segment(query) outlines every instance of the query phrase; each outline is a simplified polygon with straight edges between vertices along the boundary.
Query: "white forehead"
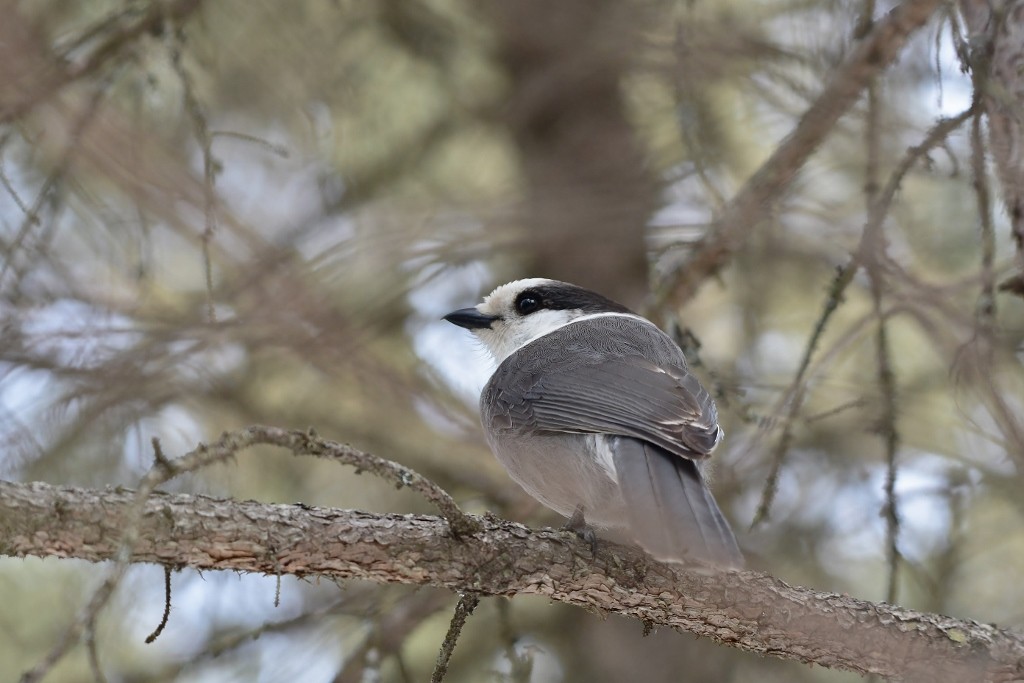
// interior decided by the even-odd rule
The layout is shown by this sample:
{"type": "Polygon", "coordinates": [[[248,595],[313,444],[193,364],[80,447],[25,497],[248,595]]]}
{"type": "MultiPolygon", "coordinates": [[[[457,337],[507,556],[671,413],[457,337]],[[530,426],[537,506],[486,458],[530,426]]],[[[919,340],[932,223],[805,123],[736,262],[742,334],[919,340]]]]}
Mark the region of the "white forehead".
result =
{"type": "Polygon", "coordinates": [[[499,286],[490,293],[477,308],[481,312],[486,314],[495,315],[511,309],[517,295],[526,289],[555,284],[556,281],[545,278],[528,278],[513,281],[499,286]]]}

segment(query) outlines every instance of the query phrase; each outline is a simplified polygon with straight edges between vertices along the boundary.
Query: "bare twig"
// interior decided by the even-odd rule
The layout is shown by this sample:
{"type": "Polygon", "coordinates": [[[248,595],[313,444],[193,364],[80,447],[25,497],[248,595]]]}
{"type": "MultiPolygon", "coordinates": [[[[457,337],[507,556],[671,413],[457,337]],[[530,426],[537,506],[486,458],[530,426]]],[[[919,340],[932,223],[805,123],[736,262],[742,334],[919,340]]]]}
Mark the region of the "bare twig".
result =
{"type": "Polygon", "coordinates": [[[982,114],[980,110],[972,118],[971,135],[971,157],[972,179],[976,199],[982,250],[981,257],[981,287],[975,312],[978,335],[986,348],[990,348],[995,327],[996,311],[994,263],[995,251],[995,233],[992,214],[991,197],[988,181],[985,146],[982,137],[982,114]]]}
{"type": "Polygon", "coordinates": [[[888,569],[886,600],[891,603],[896,602],[898,583],[898,568],[900,557],[898,542],[900,524],[895,492],[897,473],[896,459],[899,446],[899,435],[896,425],[897,408],[895,394],[895,375],[893,370],[887,328],[887,319],[882,307],[883,279],[879,253],[869,261],[868,270],[874,312],[877,319],[876,348],[877,377],[881,403],[878,419],[878,428],[884,442],[886,469],[886,475],[883,487],[885,498],[883,511],[886,522],[886,554],[888,569]]]}
{"type": "Polygon", "coordinates": [[[365,680],[364,673],[371,660],[378,664],[387,657],[398,655],[408,636],[428,618],[449,604],[451,597],[448,593],[438,591],[420,592],[383,613],[375,620],[370,632],[361,644],[348,652],[343,670],[335,678],[333,683],[358,683],[365,680]]]}
{"type": "MultiPolygon", "coordinates": [[[[6,108],[0,108],[0,123],[8,123],[21,117],[65,86],[95,73],[116,59],[142,36],[152,31],[169,17],[181,21],[191,15],[199,6],[199,0],[172,0],[168,2],[151,2],[143,13],[119,12],[108,18],[108,25],[115,28],[105,31],[109,35],[92,50],[81,58],[65,63],[55,57],[46,56],[47,62],[33,65],[40,73],[34,80],[34,87],[26,91],[23,96],[6,104],[6,108]],[[120,21],[127,17],[128,21],[120,21]]],[[[82,35],[90,36],[99,34],[94,26],[82,35]]]]}
{"type": "Polygon", "coordinates": [[[179,662],[176,666],[161,671],[164,680],[188,680],[195,677],[189,675],[191,671],[198,669],[205,663],[213,659],[222,658],[267,634],[275,634],[286,633],[309,628],[317,624],[322,624],[342,612],[347,606],[344,600],[336,600],[324,606],[304,612],[290,619],[266,622],[254,628],[238,630],[232,629],[227,633],[222,633],[201,652],[194,655],[191,659],[179,662]]]}
{"type": "Polygon", "coordinates": [[[165,601],[164,609],[161,620],[153,632],[145,638],[145,643],[150,644],[154,642],[162,633],[168,622],[171,609],[171,578],[172,568],[168,565],[164,565],[164,579],[165,601]]]}
{"type": "Polygon", "coordinates": [[[448,666],[455,647],[467,619],[473,612],[479,603],[479,595],[472,593],[466,593],[461,595],[454,612],[453,616],[439,652],[437,663],[431,677],[431,683],[441,683],[447,673],[448,666]]]}
{"type": "MultiPolygon", "coordinates": [[[[971,153],[972,179],[976,198],[982,247],[980,279],[981,284],[974,315],[974,335],[957,351],[953,372],[959,376],[966,376],[978,389],[992,416],[1010,443],[1006,451],[1020,460],[1024,455],[1024,428],[1019,419],[1018,411],[999,390],[997,380],[992,373],[994,363],[996,322],[995,273],[994,269],[995,243],[991,195],[986,164],[986,151],[982,137],[982,104],[988,68],[988,52],[979,47],[972,55],[972,77],[975,83],[975,112],[971,133],[971,153]]],[[[1003,282],[997,289],[1013,288],[1017,275],[1003,282]]],[[[989,110],[990,126],[993,114],[989,110]]]]}
{"type": "Polygon", "coordinates": [[[899,539],[900,521],[895,492],[897,473],[897,455],[899,447],[899,434],[897,427],[896,383],[892,363],[887,331],[887,318],[882,314],[881,299],[881,279],[877,278],[878,285],[872,285],[875,312],[878,317],[878,327],[876,336],[877,377],[882,400],[879,426],[885,449],[886,475],[884,484],[885,502],[883,511],[886,521],[886,553],[888,569],[888,579],[886,591],[886,601],[892,603],[897,600],[898,580],[898,568],[901,557],[898,544],[899,539]]]}
{"type": "Polygon", "coordinates": [[[169,461],[169,466],[158,464],[153,470],[166,469],[166,477],[161,483],[175,477],[231,458],[243,450],[255,445],[273,445],[291,450],[296,455],[309,456],[331,460],[354,467],[357,472],[370,472],[393,483],[399,488],[407,487],[421,495],[437,507],[456,535],[473,534],[480,524],[461,511],[449,494],[436,484],[407,467],[346,445],[320,438],[314,431],[288,430],[270,426],[254,425],[234,432],[225,432],[217,442],[199,447],[177,459],[169,461]]]}
{"type": "Polygon", "coordinates": [[[6,132],[0,140],[0,182],[14,201],[19,210],[35,224],[39,222],[38,216],[34,215],[33,211],[21,196],[11,182],[5,170],[4,160],[2,155],[3,149],[9,139],[10,134],[6,132]]]}
{"type": "Polygon", "coordinates": [[[289,158],[289,151],[286,146],[272,142],[258,136],[235,131],[223,130],[209,131],[209,137],[211,141],[217,138],[222,137],[239,140],[257,145],[265,151],[283,159],[289,158]]]}
{"type": "MultiPolygon", "coordinates": [[[[879,220],[867,220],[861,240],[861,259],[868,276],[874,312],[877,320],[876,339],[876,361],[878,385],[881,396],[881,407],[878,417],[878,427],[884,441],[886,469],[886,475],[883,488],[885,497],[883,508],[886,525],[887,584],[885,593],[887,602],[895,603],[898,589],[898,571],[900,556],[898,548],[899,518],[895,492],[897,473],[896,459],[899,440],[896,424],[895,378],[892,366],[887,326],[889,321],[883,313],[884,272],[883,264],[886,254],[886,241],[883,230],[884,220],[879,216],[879,220]]],[[[866,159],[864,192],[866,209],[869,215],[875,212],[880,190],[879,183],[881,143],[881,104],[877,83],[872,81],[868,88],[868,99],[865,126],[866,159]]]]}
{"type": "MultiPolygon", "coordinates": [[[[113,74],[97,83],[82,110],[74,119],[67,142],[62,149],[52,171],[48,174],[30,207],[24,205],[12,187],[11,193],[19,207],[25,214],[18,232],[7,246],[3,265],[0,269],[0,283],[2,283],[8,271],[15,268],[15,260],[22,245],[28,237],[33,228],[41,224],[40,215],[46,202],[51,200],[52,195],[68,171],[81,139],[94,119],[104,98],[109,94],[109,87],[114,75],[113,74]]],[[[39,248],[36,252],[45,253],[47,249],[39,248]]]]}
{"type": "Polygon", "coordinates": [[[925,24],[940,4],[940,0],[905,0],[877,23],[834,72],[831,79],[794,128],[724,209],[689,258],[666,277],[665,283],[659,287],[656,309],[667,302],[677,306],[690,299],[704,281],[725,266],[753,228],[769,214],[772,208],[784,195],[797,173],[833,128],[836,122],[856,101],[867,84],[893,61],[902,49],[910,34],[925,24]]]}
{"type": "Polygon", "coordinates": [[[168,468],[172,467],[171,461],[167,457],[162,450],[162,446],[158,437],[152,437],[151,442],[154,454],[154,460],[156,464],[161,467],[168,468]]]}
{"type": "Polygon", "coordinates": [[[829,320],[842,301],[843,294],[862,264],[865,237],[879,229],[891,206],[904,177],[917,162],[972,116],[977,108],[973,106],[954,117],[941,119],[930,129],[921,143],[908,149],[882,189],[872,203],[861,239],[862,243],[846,265],[838,271],[830,287],[821,313],[809,338],[795,376],[785,396],[789,404],[782,421],[782,434],[770,457],[771,465],[757,510],[751,525],[751,529],[767,519],[776,494],[778,477],[793,437],[792,430],[805,396],[805,379],[811,360],[829,320]]]}
{"type": "Polygon", "coordinates": [[[201,237],[202,253],[207,299],[207,316],[210,323],[216,323],[216,315],[214,301],[212,264],[210,245],[216,233],[216,195],[215,190],[217,163],[212,151],[212,138],[206,116],[196,95],[193,82],[182,61],[182,52],[185,41],[183,29],[169,21],[165,32],[172,66],[181,84],[185,109],[191,122],[194,135],[202,153],[203,163],[204,213],[204,229],[201,237]]]}
{"type": "Polygon", "coordinates": [[[96,643],[95,624],[97,614],[86,623],[83,638],[87,654],[91,672],[95,683],[106,683],[107,679],[103,672],[99,659],[98,647],[96,643]]]}
{"type": "Polygon", "coordinates": [[[793,439],[793,428],[804,398],[807,386],[804,380],[812,358],[828,323],[832,316],[843,300],[843,295],[858,268],[858,263],[855,257],[848,265],[838,271],[830,286],[823,309],[810,336],[788,394],[789,405],[782,421],[782,433],[770,456],[770,468],[758,507],[750,525],[752,529],[767,519],[777,491],[778,479],[784,460],[793,439]]]}

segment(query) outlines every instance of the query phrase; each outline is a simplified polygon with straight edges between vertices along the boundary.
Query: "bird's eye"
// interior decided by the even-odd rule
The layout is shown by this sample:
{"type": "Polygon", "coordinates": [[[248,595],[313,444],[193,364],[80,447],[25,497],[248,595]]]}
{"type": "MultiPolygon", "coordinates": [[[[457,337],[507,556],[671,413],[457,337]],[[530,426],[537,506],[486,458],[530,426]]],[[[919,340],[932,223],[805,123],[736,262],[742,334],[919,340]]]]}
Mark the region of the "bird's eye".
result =
{"type": "Polygon", "coordinates": [[[524,293],[517,298],[515,305],[517,312],[521,315],[527,315],[540,309],[542,305],[541,298],[531,293],[524,293]]]}

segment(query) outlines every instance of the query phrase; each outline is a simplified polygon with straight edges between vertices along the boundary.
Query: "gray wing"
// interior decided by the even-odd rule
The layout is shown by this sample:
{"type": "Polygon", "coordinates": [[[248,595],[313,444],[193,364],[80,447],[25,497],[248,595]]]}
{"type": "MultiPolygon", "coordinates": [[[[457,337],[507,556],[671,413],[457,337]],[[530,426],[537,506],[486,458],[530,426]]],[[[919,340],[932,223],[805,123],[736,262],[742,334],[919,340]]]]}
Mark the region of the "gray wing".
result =
{"type": "Polygon", "coordinates": [[[687,368],[682,352],[662,331],[643,319],[616,316],[572,323],[521,348],[501,364],[480,397],[484,418],[490,428],[501,431],[600,433],[637,437],[676,455],[697,460],[708,456],[720,437],[714,401],[687,368]]]}

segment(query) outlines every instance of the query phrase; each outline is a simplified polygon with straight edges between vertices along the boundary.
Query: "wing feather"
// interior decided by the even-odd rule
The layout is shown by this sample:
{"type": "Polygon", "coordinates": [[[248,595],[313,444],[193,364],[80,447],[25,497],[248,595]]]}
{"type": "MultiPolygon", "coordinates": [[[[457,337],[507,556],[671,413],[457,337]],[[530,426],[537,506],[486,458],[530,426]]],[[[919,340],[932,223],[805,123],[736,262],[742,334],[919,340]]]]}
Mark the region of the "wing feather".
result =
{"type": "Polygon", "coordinates": [[[500,365],[480,398],[484,417],[494,429],[545,432],[601,433],[635,437],[652,443],[673,454],[692,459],[706,458],[720,439],[714,402],[688,369],[681,351],[663,332],[649,322],[634,316],[614,316],[572,323],[519,349],[500,365]]]}

